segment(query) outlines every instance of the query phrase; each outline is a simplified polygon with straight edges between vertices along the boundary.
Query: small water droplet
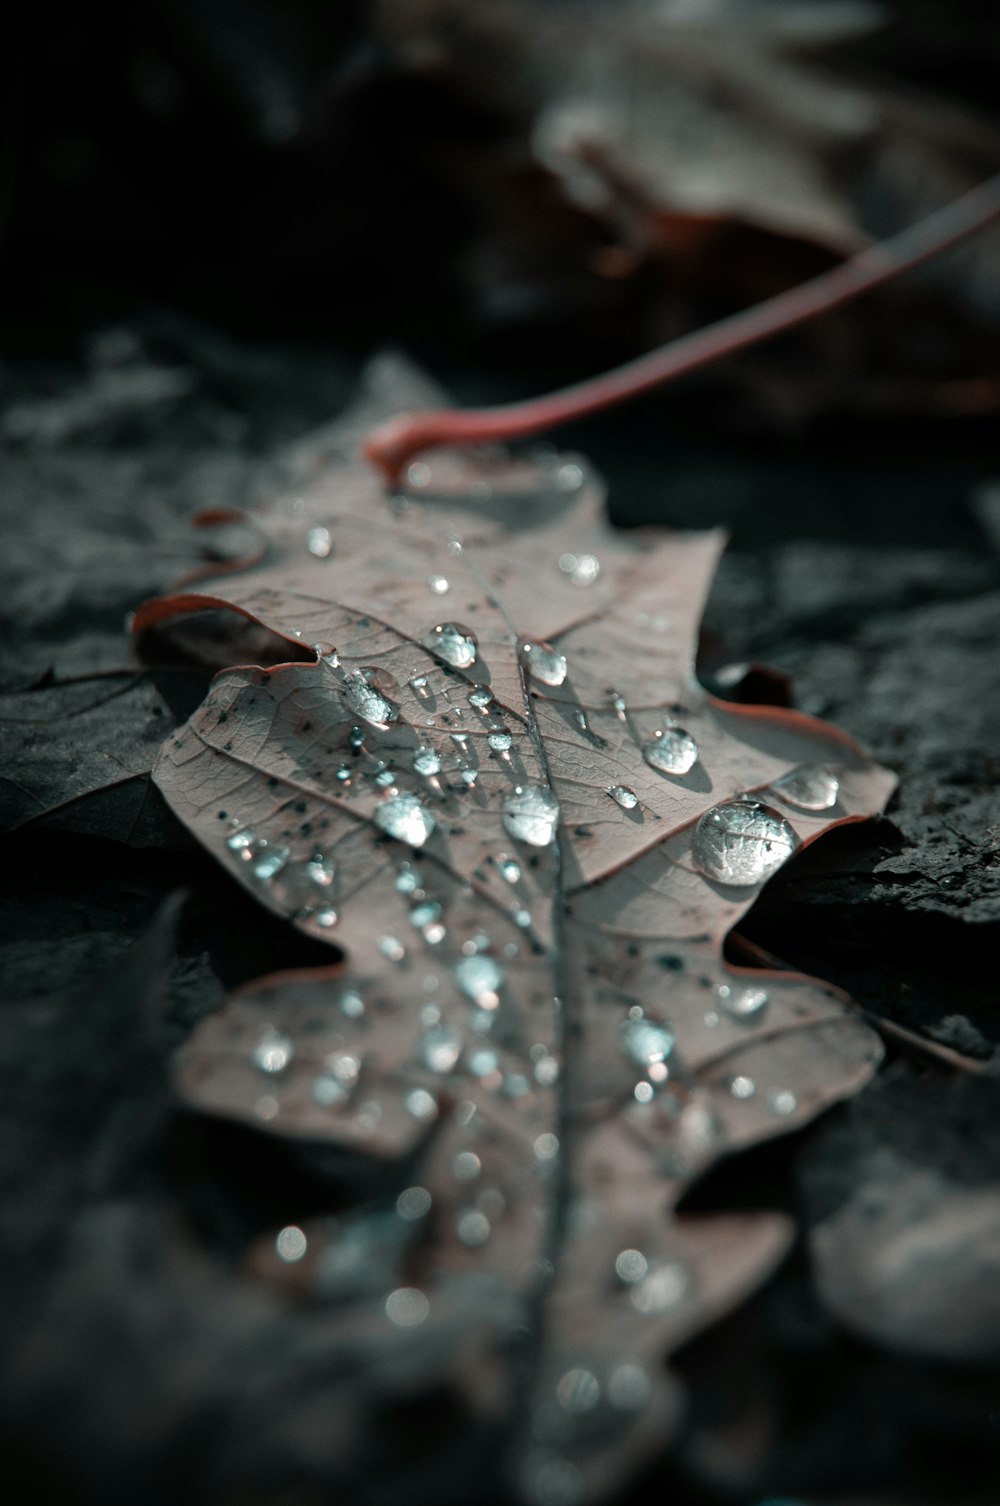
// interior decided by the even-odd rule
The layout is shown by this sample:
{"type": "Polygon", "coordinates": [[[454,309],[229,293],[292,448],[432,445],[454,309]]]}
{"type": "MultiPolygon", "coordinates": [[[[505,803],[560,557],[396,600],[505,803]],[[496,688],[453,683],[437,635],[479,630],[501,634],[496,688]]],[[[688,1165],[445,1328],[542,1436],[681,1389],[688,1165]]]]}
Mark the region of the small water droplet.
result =
{"type": "Polygon", "coordinates": [[[388,935],[381,938],[378,943],[378,948],[381,954],[388,960],[394,962],[401,962],[405,957],[406,953],[405,948],[397,938],[388,935]]]}
{"type": "Polygon", "coordinates": [[[309,553],[317,558],[324,559],[330,556],[333,547],[330,530],[324,526],[315,526],[310,529],[307,536],[307,545],[309,553]]]}
{"type": "Polygon", "coordinates": [[[390,1321],[397,1326],[405,1328],[417,1326],[425,1321],[430,1311],[430,1304],[425,1294],[417,1288],[399,1288],[390,1293],[385,1302],[385,1312],[390,1321]]]}
{"type": "Polygon", "coordinates": [[[817,811],[829,809],[837,803],[839,792],[839,780],[830,769],[820,765],[806,765],[792,770],[775,780],[771,788],[773,794],[786,804],[804,811],[817,811]]]}
{"type": "Polygon", "coordinates": [[[658,1314],[676,1307],[688,1294],[690,1283],[685,1267],[676,1262],[665,1261],[654,1264],[645,1276],[630,1292],[630,1301],[635,1310],[644,1315],[658,1314]]]}
{"type": "Polygon", "coordinates": [[[633,1091],[633,1095],[636,1101],[641,1104],[647,1104],[651,1102],[654,1096],[654,1089],[652,1083],[648,1081],[641,1081],[635,1084],[633,1091]]]}
{"type": "Polygon", "coordinates": [[[354,670],[347,673],[343,685],[344,699],[351,710],[366,721],[375,726],[385,726],[396,720],[398,713],[397,709],[371,679],[378,672],[370,670],[354,670]]]}
{"type": "Polygon", "coordinates": [[[456,984],[466,996],[482,1008],[495,1008],[498,1002],[499,991],[503,983],[504,974],[498,963],[492,957],[481,955],[472,955],[463,958],[455,964],[454,975],[456,984]]]}
{"type": "Polygon", "coordinates": [[[429,486],[432,478],[431,466],[423,461],[415,461],[408,466],[406,472],[406,485],[413,490],[423,490],[429,486]]]}
{"type": "Polygon", "coordinates": [[[559,1143],[558,1138],[555,1134],[547,1132],[540,1135],[535,1139],[533,1148],[536,1159],[543,1162],[552,1161],[559,1153],[559,1143]]]}
{"type": "Polygon", "coordinates": [[[259,846],[259,840],[253,830],[249,828],[243,828],[232,833],[225,841],[228,849],[245,861],[249,861],[259,846]]]}
{"type": "Polygon", "coordinates": [[[730,1081],[729,1086],[730,1095],[738,1100],[744,1101],[753,1097],[756,1091],[756,1086],[752,1079],[742,1074],[733,1077],[730,1081]]]}
{"type": "Polygon", "coordinates": [[[400,1193],[396,1201],[397,1214],[406,1221],[414,1221],[426,1216],[432,1205],[432,1198],[430,1192],[422,1186],[414,1185],[400,1193]]]}
{"type": "Polygon", "coordinates": [[[516,839],[532,846],[542,847],[550,845],[554,840],[560,812],[558,802],[550,790],[538,785],[517,786],[513,793],[505,798],[502,807],[502,821],[508,833],[516,839]]]}
{"type": "Polygon", "coordinates": [[[373,781],[377,788],[384,789],[391,789],[396,783],[396,774],[391,768],[387,768],[376,773],[374,777],[373,781]]]}
{"type": "Polygon", "coordinates": [[[494,1051],[483,1046],[475,1048],[467,1054],[466,1063],[470,1072],[475,1076],[481,1078],[488,1078],[496,1071],[499,1064],[499,1059],[494,1051]]]}
{"type": "Polygon", "coordinates": [[[647,1018],[623,1020],[619,1033],[619,1040],[622,1051],[628,1058],[641,1067],[647,1067],[664,1062],[672,1053],[675,1043],[673,1032],[666,1026],[647,1018]]]}
{"type": "Polygon", "coordinates": [[[347,990],[342,995],[340,1001],[340,1010],[349,1018],[360,1018],[365,1012],[364,1002],[360,995],[354,990],[347,990]]]}
{"type": "Polygon", "coordinates": [[[430,690],[426,676],[415,676],[409,683],[415,694],[422,699],[427,699],[430,694],[430,690]]]}
{"type": "Polygon", "coordinates": [[[263,1032],[252,1054],[253,1065],[265,1075],[276,1075],[282,1073],[291,1061],[294,1054],[294,1045],[292,1039],[284,1033],[272,1028],[263,1032]]]}
{"type": "Polygon", "coordinates": [[[465,670],[475,664],[477,659],[478,641],[471,629],[454,622],[446,622],[436,625],[424,640],[426,646],[442,659],[454,668],[465,670]]]}
{"type": "Polygon", "coordinates": [[[766,1008],[769,998],[767,991],[758,987],[734,987],[723,983],[714,991],[724,1011],[732,1018],[741,1021],[749,1022],[760,1017],[766,1008]]]}
{"type": "Polygon", "coordinates": [[[408,1112],[416,1119],[429,1119],[435,1117],[437,1113],[437,1102],[431,1094],[423,1089],[414,1089],[406,1096],[406,1105],[408,1112]]]}
{"type": "Polygon", "coordinates": [[[312,922],[321,929],[332,929],[338,922],[338,913],[332,906],[325,906],[315,910],[311,916],[312,922]]]}
{"type": "Polygon", "coordinates": [[[497,731],[489,733],[487,739],[489,747],[495,752],[500,753],[505,753],[509,751],[513,743],[512,735],[506,731],[497,731]]]}
{"type": "Polygon", "coordinates": [[[685,775],[693,768],[699,757],[699,749],[695,740],[684,728],[673,727],[658,731],[642,746],[642,755],[647,764],[659,771],[677,776],[685,775]]]}
{"type": "Polygon", "coordinates": [[[630,1285],[635,1284],[643,1280],[648,1270],[648,1262],[645,1256],[639,1250],[630,1248],[621,1251],[615,1259],[615,1271],[619,1279],[624,1283],[630,1285]]]}
{"type": "Polygon", "coordinates": [[[306,1254],[308,1242],[305,1234],[299,1226],[290,1225],[283,1228],[275,1238],[275,1251],[281,1261],[290,1264],[300,1261],[306,1254]]]}
{"type": "Polygon", "coordinates": [[[778,813],[755,799],[742,799],[717,805],[703,815],[697,824],[692,841],[692,858],[696,866],[705,876],[722,884],[743,887],[754,885],[768,877],[782,865],[798,846],[798,839],[792,828],[778,813]]]}
{"type": "Polygon", "coordinates": [[[560,1069],[558,1059],[543,1048],[543,1054],[539,1055],[534,1064],[534,1074],[536,1082],[541,1086],[551,1086],[558,1080],[560,1069]]]}
{"type": "Polygon", "coordinates": [[[577,1415],[592,1411],[599,1404],[601,1393],[600,1385],[594,1373],[582,1368],[574,1368],[565,1372],[556,1384],[556,1396],[561,1407],[567,1412],[577,1415]]]}
{"type": "Polygon", "coordinates": [[[255,877],[262,881],[269,881],[278,875],[288,863],[289,855],[289,849],[284,846],[271,847],[262,842],[259,846],[258,853],[254,858],[252,870],[255,877]]]}
{"type": "Polygon", "coordinates": [[[320,851],[315,851],[306,864],[306,874],[311,882],[321,887],[326,887],[332,884],[335,874],[335,864],[333,858],[320,851]]]}
{"type": "Polygon", "coordinates": [[[458,1032],[446,1026],[439,1025],[426,1030],[421,1040],[420,1047],[421,1060],[430,1071],[441,1074],[449,1072],[454,1068],[461,1054],[462,1044],[458,1032]]]}
{"type": "Polygon", "coordinates": [[[469,1210],[462,1213],[457,1222],[456,1229],[458,1236],[462,1243],[471,1248],[477,1248],[486,1243],[491,1232],[490,1222],[486,1215],[478,1210],[469,1210]]]}
{"type": "Polygon", "coordinates": [[[375,824],[390,836],[413,847],[422,847],[435,830],[436,824],[435,818],[415,794],[401,794],[390,798],[377,807],[374,813],[375,824]]]}
{"type": "Polygon", "coordinates": [[[507,883],[513,885],[519,882],[521,878],[521,869],[519,863],[511,857],[503,855],[498,859],[498,867],[501,875],[507,883]]]}
{"type": "Polygon", "coordinates": [[[423,901],[413,907],[410,913],[410,922],[417,929],[422,929],[439,919],[442,913],[442,907],[440,903],[435,901],[423,901]]]}
{"type": "Polygon", "coordinates": [[[525,640],[520,647],[527,670],[532,679],[551,687],[561,686],[566,679],[568,671],[567,660],[564,656],[547,643],[531,640],[525,640]]]}
{"type": "Polygon", "coordinates": [[[440,756],[434,748],[424,745],[415,750],[412,759],[412,769],[418,774],[424,777],[433,777],[440,772],[442,765],[440,756]]]}
{"type": "Polygon", "coordinates": [[[794,1113],[799,1105],[795,1094],[786,1088],[769,1092],[767,1099],[768,1107],[773,1114],[780,1117],[786,1117],[794,1113]]]}
{"type": "Polygon", "coordinates": [[[429,588],[434,595],[441,596],[447,594],[450,589],[450,584],[447,578],[439,574],[435,574],[430,577],[428,581],[429,588]]]}
{"type": "Polygon", "coordinates": [[[464,1181],[473,1180],[479,1176],[481,1169],[481,1160],[474,1152],[464,1151],[456,1154],[453,1159],[451,1165],[452,1174],[457,1180],[464,1181]]]}
{"type": "Polygon", "coordinates": [[[579,554],[565,553],[559,557],[559,569],[567,575],[573,585],[583,588],[593,585],[599,577],[600,571],[599,561],[593,554],[585,553],[579,554]]]}
{"type": "Polygon", "coordinates": [[[473,688],[468,695],[468,701],[476,710],[484,710],[490,707],[493,701],[492,691],[488,686],[480,685],[473,688]]]}
{"type": "Polygon", "coordinates": [[[567,462],[560,465],[556,473],[556,483],[559,489],[564,492],[572,492],[580,489],[584,483],[585,475],[583,468],[579,464],[572,462],[567,462]]]}
{"type": "Polygon", "coordinates": [[[638,798],[634,790],[622,785],[610,785],[606,792],[614,802],[624,810],[634,810],[638,804],[638,798]]]}

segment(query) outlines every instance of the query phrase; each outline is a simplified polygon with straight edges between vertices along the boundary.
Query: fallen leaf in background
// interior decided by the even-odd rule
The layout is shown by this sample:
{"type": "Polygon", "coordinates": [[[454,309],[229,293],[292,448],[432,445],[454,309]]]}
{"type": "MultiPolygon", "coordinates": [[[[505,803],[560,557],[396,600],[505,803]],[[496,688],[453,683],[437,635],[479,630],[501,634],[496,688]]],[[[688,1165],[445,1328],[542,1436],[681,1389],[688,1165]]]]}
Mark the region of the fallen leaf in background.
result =
{"type": "Polygon", "coordinates": [[[163,749],[154,777],[176,815],[253,895],[308,933],[346,949],[344,965],[260,980],[198,1026],[178,1056],[180,1090],[195,1108],[383,1164],[382,1202],[328,1226],[282,1231],[267,1267],[317,1298],[380,1313],[403,1355],[412,1330],[445,1331],[433,1377],[454,1378],[467,1314],[495,1294],[498,1318],[463,1386],[472,1410],[514,1434],[513,1467],[528,1498],[598,1499],[669,1438],[678,1410],[660,1358],[759,1284],[785,1249],[789,1225],[777,1215],[676,1216],[685,1188],[719,1157],[800,1125],[868,1080],[881,1055],[876,1038],[833,990],[801,977],[739,969],[724,962],[723,943],[772,871],[831,826],[878,813],[895,784],[842,733],[795,712],[720,704],[698,686],[693,669],[699,614],[722,542],[718,534],[615,533],[604,521],[601,488],[581,459],[544,451],[522,460],[441,457],[409,467],[406,492],[390,498],[354,455],[374,418],[425,400],[403,367],[388,363],[374,372],[375,392],[302,457],[303,485],[257,520],[272,549],[261,569],[148,603],[135,616],[140,644],[228,612],[238,654],[242,621],[297,661],[222,671],[201,708],[163,749]]]}

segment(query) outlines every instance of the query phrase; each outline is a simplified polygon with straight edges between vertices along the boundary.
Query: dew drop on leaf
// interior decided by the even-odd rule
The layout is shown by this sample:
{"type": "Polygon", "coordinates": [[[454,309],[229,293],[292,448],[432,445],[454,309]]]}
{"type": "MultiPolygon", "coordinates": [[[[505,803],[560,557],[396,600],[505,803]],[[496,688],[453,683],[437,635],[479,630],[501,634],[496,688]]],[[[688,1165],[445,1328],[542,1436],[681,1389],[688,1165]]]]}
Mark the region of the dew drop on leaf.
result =
{"type": "Polygon", "coordinates": [[[424,1322],[429,1314],[430,1304],[425,1294],[417,1288],[399,1288],[390,1293],[385,1302],[385,1312],[390,1321],[399,1327],[414,1327],[424,1322]]]}
{"type": "Polygon", "coordinates": [[[489,747],[495,752],[502,753],[508,752],[512,746],[513,742],[512,735],[506,731],[497,731],[489,733],[487,739],[489,747]]]}
{"type": "Polygon", "coordinates": [[[442,659],[454,668],[466,670],[476,663],[478,650],[478,641],[472,630],[454,622],[444,622],[436,625],[424,640],[426,646],[442,659]]]}
{"type": "Polygon", "coordinates": [[[559,805],[553,794],[547,789],[538,785],[517,786],[503,801],[502,817],[505,828],[511,836],[531,846],[544,847],[550,845],[554,839],[559,818],[559,805]]]}
{"type": "Polygon", "coordinates": [[[566,658],[548,644],[532,640],[526,640],[522,643],[521,650],[527,670],[531,678],[550,687],[557,687],[562,685],[566,679],[568,671],[566,658]]]}
{"type": "Polygon", "coordinates": [[[693,768],[699,757],[698,745],[693,737],[682,728],[676,727],[657,731],[642,747],[642,755],[647,764],[660,772],[678,776],[686,775],[693,768]]]}
{"type": "Polygon", "coordinates": [[[374,814],[375,824],[390,836],[413,847],[422,847],[436,828],[435,818],[415,794],[400,794],[390,798],[377,807],[374,814]]]}
{"type": "Polygon", "coordinates": [[[430,577],[428,581],[429,587],[433,594],[440,596],[447,594],[450,589],[450,584],[447,578],[439,574],[435,574],[430,577]]]}
{"type": "Polygon", "coordinates": [[[735,800],[717,805],[704,814],[697,824],[692,843],[692,858],[696,867],[707,877],[719,883],[740,887],[755,885],[775,872],[798,847],[798,838],[789,824],[775,811],[757,800],[735,800]]]}
{"type": "Polygon", "coordinates": [[[769,1000],[767,991],[758,987],[749,987],[741,988],[723,984],[716,989],[716,995],[723,1010],[734,1019],[747,1022],[755,1020],[761,1016],[766,1008],[769,1000]]]}
{"type": "Polygon", "coordinates": [[[616,784],[608,787],[606,792],[615,803],[624,810],[634,810],[638,804],[638,798],[634,790],[626,786],[616,784]]]}
{"type": "Polygon", "coordinates": [[[495,1008],[498,994],[503,982],[503,971],[497,962],[489,956],[476,955],[465,957],[455,964],[454,975],[456,983],[463,993],[481,1007],[495,1008]]]}
{"type": "Polygon", "coordinates": [[[418,774],[424,777],[432,777],[441,771],[441,759],[436,750],[428,746],[420,746],[415,750],[412,760],[412,768],[418,774]]]}
{"type": "Polygon", "coordinates": [[[422,1062],[430,1071],[441,1074],[450,1072],[460,1058],[462,1046],[458,1032],[446,1026],[435,1026],[425,1032],[420,1042],[420,1054],[422,1062]]]}
{"type": "Polygon", "coordinates": [[[343,686],[344,698],[351,711],[374,726],[386,726],[398,717],[397,709],[371,678],[373,671],[353,670],[346,675],[343,686]]]}
{"type": "Polygon", "coordinates": [[[662,1063],[670,1056],[675,1044],[674,1033],[666,1026],[643,1018],[626,1020],[621,1025],[619,1035],[621,1049],[628,1059],[643,1068],[662,1063]]]}
{"type": "Polygon", "coordinates": [[[270,1029],[263,1032],[252,1054],[253,1065],[265,1075],[277,1075],[284,1071],[294,1056],[294,1046],[290,1037],[282,1032],[270,1029]]]}
{"type": "Polygon", "coordinates": [[[407,1221],[415,1221],[425,1216],[432,1206],[432,1198],[430,1192],[422,1186],[414,1185],[400,1193],[396,1201],[396,1209],[399,1217],[407,1221]]]}
{"type": "Polygon", "coordinates": [[[689,1280],[685,1268],[677,1262],[667,1261],[654,1264],[645,1276],[630,1292],[630,1301],[635,1310],[645,1315],[653,1315],[667,1311],[677,1306],[686,1297],[689,1287],[689,1280]]]}
{"type": "Polygon", "coordinates": [[[804,811],[820,811],[830,809],[836,804],[839,793],[839,779],[830,769],[820,765],[807,765],[794,769],[777,779],[771,787],[772,793],[784,803],[804,811]]]}
{"type": "Polygon", "coordinates": [[[329,557],[332,551],[332,537],[329,529],[324,526],[315,526],[310,529],[307,536],[307,547],[310,554],[317,558],[322,559],[329,557]]]}

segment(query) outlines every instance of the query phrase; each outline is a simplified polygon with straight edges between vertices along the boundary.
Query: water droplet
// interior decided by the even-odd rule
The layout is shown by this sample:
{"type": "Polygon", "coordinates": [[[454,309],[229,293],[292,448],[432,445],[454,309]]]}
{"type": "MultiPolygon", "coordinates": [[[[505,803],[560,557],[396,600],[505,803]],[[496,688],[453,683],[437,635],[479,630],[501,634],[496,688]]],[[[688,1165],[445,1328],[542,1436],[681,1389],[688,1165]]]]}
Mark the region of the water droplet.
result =
{"type": "Polygon", "coordinates": [[[439,919],[442,913],[442,907],[440,903],[435,901],[425,901],[415,905],[410,913],[410,922],[417,929],[422,929],[439,919]]]}
{"type": "Polygon", "coordinates": [[[403,862],[400,866],[395,882],[395,887],[399,893],[410,895],[415,893],[420,887],[420,876],[417,870],[408,863],[403,862]]]}
{"type": "Polygon", "coordinates": [[[460,538],[455,537],[450,540],[447,545],[447,551],[450,556],[456,557],[461,555],[463,547],[462,542],[460,538]]]}
{"type": "Polygon", "coordinates": [[[425,1216],[432,1206],[432,1198],[430,1192],[422,1186],[414,1185],[400,1193],[396,1201],[397,1214],[406,1221],[413,1221],[425,1216]]]}
{"type": "Polygon", "coordinates": [[[480,1158],[472,1152],[464,1151],[456,1154],[451,1163],[452,1174],[457,1180],[464,1181],[474,1180],[480,1174],[481,1168],[480,1158]]]}
{"type": "Polygon", "coordinates": [[[601,1390],[599,1382],[592,1372],[582,1368],[574,1368],[565,1372],[560,1378],[556,1386],[557,1400],[564,1410],[573,1414],[582,1414],[593,1410],[600,1400],[601,1390]]]}
{"type": "Polygon", "coordinates": [[[615,803],[625,810],[634,810],[638,804],[638,798],[634,790],[622,785],[610,785],[606,792],[615,803]]]}
{"type": "Polygon", "coordinates": [[[619,1028],[619,1041],[623,1053],[639,1066],[645,1067],[664,1062],[674,1049],[675,1041],[673,1033],[668,1027],[645,1018],[625,1020],[619,1028]]]}
{"type": "Polygon", "coordinates": [[[335,864],[333,858],[320,851],[315,851],[306,864],[306,873],[311,882],[321,887],[327,887],[332,883],[335,875],[335,864]]]}
{"type": "Polygon", "coordinates": [[[647,1405],[652,1395],[652,1384],[648,1374],[642,1366],[632,1363],[624,1363],[614,1368],[609,1377],[607,1387],[608,1400],[613,1407],[625,1411],[638,1411],[647,1405]]]}
{"type": "Polygon", "coordinates": [[[730,1080],[729,1089],[731,1096],[739,1100],[744,1101],[753,1097],[756,1091],[756,1086],[752,1079],[744,1075],[737,1075],[730,1080]]]}
{"type": "Polygon", "coordinates": [[[735,988],[730,985],[722,984],[714,991],[725,1013],[737,1020],[748,1022],[758,1018],[765,1011],[769,998],[768,993],[764,989],[757,987],[735,988]]]}
{"type": "Polygon", "coordinates": [[[277,1075],[284,1071],[294,1056],[294,1045],[292,1039],[282,1032],[271,1028],[263,1032],[252,1054],[253,1065],[261,1072],[268,1075],[277,1075]]]}
{"type": "Polygon", "coordinates": [[[433,594],[440,596],[447,594],[450,589],[450,584],[447,578],[439,574],[435,574],[430,577],[428,581],[429,588],[433,594]]]}
{"type": "Polygon", "coordinates": [[[430,691],[427,678],[424,676],[417,676],[409,681],[411,687],[417,696],[422,699],[426,699],[430,696],[430,691]]]}
{"type": "Polygon", "coordinates": [[[769,1092],[767,1099],[768,1106],[771,1112],[780,1117],[786,1117],[794,1113],[799,1105],[795,1094],[786,1088],[769,1092]]]}
{"type": "Polygon", "coordinates": [[[786,804],[805,811],[817,811],[829,809],[836,804],[839,793],[839,780],[830,769],[819,765],[805,765],[790,771],[776,780],[771,787],[773,794],[786,804]]]}
{"type": "Polygon", "coordinates": [[[493,695],[489,686],[477,685],[468,693],[468,702],[477,710],[484,711],[493,704],[493,695]]]}
{"type": "Polygon", "coordinates": [[[527,670],[532,679],[551,687],[561,686],[566,679],[568,671],[567,660],[564,656],[547,643],[525,639],[521,646],[521,650],[527,670]]]}
{"type": "Polygon", "coordinates": [[[558,1059],[543,1048],[543,1054],[539,1055],[535,1061],[534,1068],[535,1081],[541,1086],[551,1086],[558,1080],[560,1069],[558,1059]]]}
{"type": "Polygon", "coordinates": [[[334,645],[324,641],[319,641],[312,644],[318,660],[326,664],[328,668],[333,669],[339,667],[339,655],[334,645]]]}
{"type": "Polygon", "coordinates": [[[642,754],[647,764],[659,771],[677,776],[686,775],[699,759],[698,745],[692,736],[681,727],[672,727],[658,731],[642,746],[642,754]]]}
{"type": "Polygon", "coordinates": [[[289,857],[289,849],[284,846],[269,847],[265,842],[259,845],[259,855],[255,856],[252,870],[255,877],[263,881],[269,881],[278,875],[287,864],[289,857]]]}
{"type": "Polygon", "coordinates": [[[456,1227],[458,1236],[462,1243],[471,1248],[481,1247],[487,1240],[491,1232],[490,1222],[486,1215],[477,1210],[468,1210],[460,1215],[456,1227]]]}
{"type": "Polygon", "coordinates": [[[375,824],[390,836],[413,847],[422,847],[436,828],[435,818],[415,794],[400,794],[387,800],[376,808],[374,815],[375,824]]]}
{"type": "Polygon", "coordinates": [[[349,1018],[360,1018],[365,1012],[364,1002],[360,995],[354,990],[348,990],[343,993],[340,1002],[340,1010],[349,1018]]]}
{"type": "Polygon", "coordinates": [[[466,1060],[469,1071],[475,1076],[481,1078],[488,1078],[498,1069],[499,1059],[495,1052],[485,1047],[478,1047],[469,1052],[466,1060]]]}
{"type": "Polygon", "coordinates": [[[540,1135],[535,1139],[533,1148],[536,1159],[545,1162],[553,1160],[559,1154],[559,1143],[558,1138],[555,1134],[546,1132],[540,1135]]]}
{"type": "Polygon", "coordinates": [[[513,742],[512,735],[506,731],[497,731],[489,733],[487,739],[489,747],[495,752],[502,753],[508,752],[512,746],[513,742]]]}
{"type": "Polygon", "coordinates": [[[502,817],[505,828],[511,836],[532,846],[543,847],[553,842],[559,817],[559,805],[553,794],[547,789],[538,785],[528,785],[523,787],[519,786],[503,802],[502,817]]]}
{"type": "Polygon", "coordinates": [[[498,860],[498,867],[501,875],[507,883],[513,885],[519,882],[521,877],[521,867],[512,857],[502,855],[498,860]]]}
{"type": "Polygon", "coordinates": [[[397,719],[398,710],[370,678],[376,671],[354,670],[346,674],[343,686],[344,699],[351,710],[366,721],[375,726],[385,726],[397,719]]]}
{"type": "Polygon", "coordinates": [[[314,1101],[322,1107],[331,1108],[341,1108],[351,1099],[354,1084],[349,1080],[345,1080],[332,1071],[327,1071],[316,1077],[313,1082],[311,1090],[314,1101]]]}
{"type": "Polygon", "coordinates": [[[647,1104],[651,1102],[654,1096],[654,1090],[652,1084],[647,1081],[641,1081],[636,1084],[633,1090],[633,1095],[636,1101],[641,1104],[647,1104]]]}
{"type": "Polygon", "coordinates": [[[330,556],[333,547],[330,530],[324,526],[315,526],[309,530],[307,537],[307,545],[309,553],[317,558],[324,559],[330,556]]]}
{"type": "Polygon", "coordinates": [[[388,935],[381,938],[378,943],[378,948],[381,954],[388,960],[394,962],[401,962],[406,956],[405,948],[397,938],[388,935]]]}
{"type": "Polygon", "coordinates": [[[431,1094],[423,1089],[414,1089],[406,1096],[406,1105],[408,1112],[416,1119],[427,1119],[435,1117],[437,1113],[437,1102],[431,1094]]]}
{"type": "Polygon", "coordinates": [[[411,489],[418,490],[426,489],[430,485],[432,474],[430,465],[423,461],[415,461],[408,466],[406,472],[406,483],[411,489]]]}
{"type": "Polygon", "coordinates": [[[474,769],[464,769],[461,774],[461,780],[467,787],[472,788],[476,785],[478,778],[478,770],[474,769]]]}
{"type": "Polygon", "coordinates": [[[498,963],[492,957],[481,955],[472,955],[463,958],[456,963],[454,971],[455,982],[464,994],[481,1007],[495,1008],[498,1001],[498,994],[503,982],[504,974],[498,963]]]}
{"type": "Polygon", "coordinates": [[[290,1225],[283,1228],[275,1238],[275,1250],[280,1260],[285,1263],[296,1263],[306,1255],[308,1240],[301,1227],[290,1225]]]}
{"type": "Polygon", "coordinates": [[[397,776],[391,768],[387,768],[377,772],[374,777],[373,781],[377,788],[384,789],[390,789],[395,785],[397,776]]]}
{"type": "Polygon", "coordinates": [[[578,464],[571,462],[567,462],[560,465],[556,473],[556,483],[560,491],[569,492],[578,490],[583,484],[585,477],[584,469],[578,464]]]}
{"type": "Polygon", "coordinates": [[[474,633],[460,624],[452,622],[437,624],[424,641],[426,646],[452,667],[463,670],[471,667],[477,660],[478,641],[474,633]]]}
{"type": "Polygon", "coordinates": [[[458,1032],[444,1025],[439,1025],[427,1030],[423,1035],[420,1046],[421,1059],[428,1070],[441,1074],[449,1072],[454,1068],[461,1054],[462,1044],[458,1032]]]}
{"type": "Polygon", "coordinates": [[[689,1279],[684,1267],[675,1262],[662,1262],[652,1266],[646,1275],[630,1292],[630,1301],[635,1310],[645,1315],[659,1314],[675,1307],[686,1297],[689,1289],[689,1279]]]}
{"type": "Polygon", "coordinates": [[[630,1248],[621,1251],[615,1259],[615,1271],[618,1277],[623,1283],[631,1285],[642,1281],[648,1272],[648,1262],[645,1256],[639,1250],[630,1248]]]}
{"type": "Polygon", "coordinates": [[[798,847],[798,839],[794,831],[778,813],[756,800],[736,800],[715,806],[700,818],[692,842],[692,860],[702,873],[719,883],[740,887],[755,885],[775,872],[798,847]]]}
{"type": "Polygon", "coordinates": [[[559,557],[559,569],[568,576],[573,585],[583,588],[593,585],[600,575],[600,565],[598,560],[593,554],[585,553],[581,554],[565,553],[559,557]]]}
{"type": "Polygon", "coordinates": [[[390,1321],[396,1325],[404,1328],[417,1326],[425,1321],[429,1314],[430,1306],[428,1299],[423,1292],[415,1288],[399,1288],[390,1293],[385,1302],[385,1312],[390,1321]]]}
{"type": "Polygon", "coordinates": [[[314,911],[310,918],[315,925],[322,929],[330,929],[336,925],[338,920],[338,913],[332,906],[325,906],[314,911]]]}
{"type": "Polygon", "coordinates": [[[244,860],[249,861],[259,846],[259,840],[253,830],[248,827],[234,832],[226,840],[226,844],[229,850],[244,860]]]}

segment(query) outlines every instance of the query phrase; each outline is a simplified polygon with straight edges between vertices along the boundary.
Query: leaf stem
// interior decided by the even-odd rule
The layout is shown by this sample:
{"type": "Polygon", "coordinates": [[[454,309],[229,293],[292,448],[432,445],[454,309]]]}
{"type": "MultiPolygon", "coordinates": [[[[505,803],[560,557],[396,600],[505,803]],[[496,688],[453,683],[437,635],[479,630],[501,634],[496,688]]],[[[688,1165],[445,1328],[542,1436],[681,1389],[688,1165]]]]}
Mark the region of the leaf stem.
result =
{"type": "Polygon", "coordinates": [[[894,237],[866,249],[827,272],[763,302],[672,341],[609,372],[542,397],[494,407],[469,410],[443,409],[398,415],[375,428],[364,443],[364,455],[393,482],[414,456],[435,446],[506,441],[528,437],[632,398],[772,337],[837,308],[922,264],[1000,218],[1000,173],[894,237]]]}

